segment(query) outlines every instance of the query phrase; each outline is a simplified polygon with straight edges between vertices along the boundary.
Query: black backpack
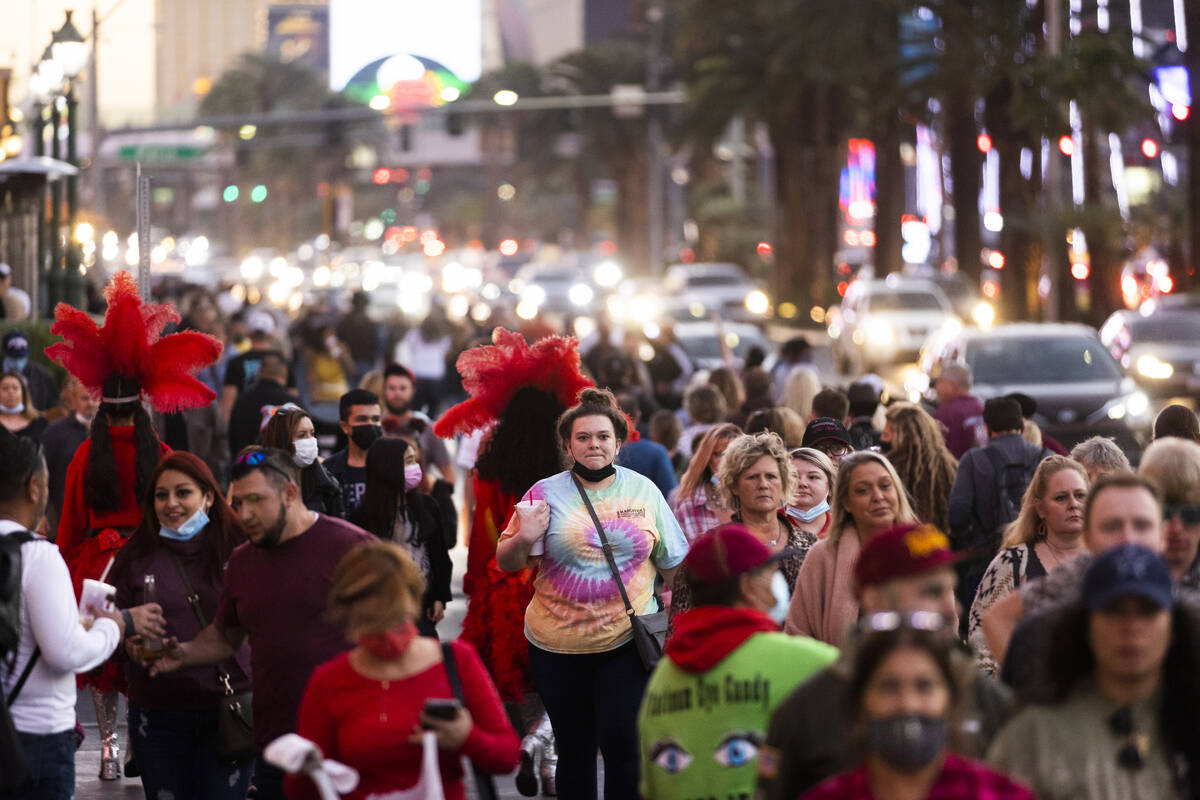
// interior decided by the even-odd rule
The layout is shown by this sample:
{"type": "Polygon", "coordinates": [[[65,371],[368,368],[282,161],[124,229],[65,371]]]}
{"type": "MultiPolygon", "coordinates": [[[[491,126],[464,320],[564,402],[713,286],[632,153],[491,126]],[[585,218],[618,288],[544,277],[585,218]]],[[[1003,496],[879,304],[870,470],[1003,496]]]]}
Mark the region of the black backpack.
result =
{"type": "Polygon", "coordinates": [[[1035,453],[1031,450],[1025,451],[1017,461],[1006,461],[996,448],[986,447],[981,450],[991,464],[995,482],[990,504],[984,504],[977,512],[978,524],[973,543],[976,547],[983,546],[991,550],[992,556],[998,549],[1004,528],[1018,517],[1025,493],[1040,462],[1050,452],[1044,449],[1035,453]]]}
{"type": "MultiPolygon", "coordinates": [[[[14,669],[20,633],[20,610],[22,567],[21,546],[35,537],[29,531],[17,531],[0,537],[0,669],[10,670],[14,669]]],[[[8,710],[25,684],[40,653],[40,649],[36,648],[8,697],[0,698],[0,782],[0,793],[12,791],[21,786],[27,776],[27,767],[23,750],[8,710]]]]}

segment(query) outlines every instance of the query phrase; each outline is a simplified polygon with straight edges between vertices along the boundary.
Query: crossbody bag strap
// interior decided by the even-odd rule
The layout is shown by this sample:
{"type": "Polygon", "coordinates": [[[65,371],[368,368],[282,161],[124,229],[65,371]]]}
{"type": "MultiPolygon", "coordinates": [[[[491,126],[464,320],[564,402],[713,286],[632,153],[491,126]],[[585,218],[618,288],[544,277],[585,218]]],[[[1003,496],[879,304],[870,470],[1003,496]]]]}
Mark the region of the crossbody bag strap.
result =
{"type": "Polygon", "coordinates": [[[465,700],[463,696],[462,687],[455,657],[450,642],[443,642],[441,645],[443,656],[443,662],[454,696],[465,706],[465,700]]]}
{"type": "MultiPolygon", "coordinates": [[[[175,552],[168,550],[169,555],[180,577],[187,594],[187,600],[202,630],[207,627],[208,623],[200,604],[200,600],[191,583],[183,564],[175,552]]],[[[227,695],[234,695],[228,672],[217,665],[218,677],[227,695]]]]}
{"type": "Polygon", "coordinates": [[[571,477],[593,521],[602,545],[602,549],[617,585],[627,613],[630,617],[634,616],[635,612],[629,599],[611,548],[603,527],[584,488],[576,475],[572,472],[571,477]]]}
{"type": "Polygon", "coordinates": [[[8,697],[6,703],[7,707],[11,708],[31,674],[34,667],[40,656],[40,647],[35,645],[35,649],[8,697]]]}

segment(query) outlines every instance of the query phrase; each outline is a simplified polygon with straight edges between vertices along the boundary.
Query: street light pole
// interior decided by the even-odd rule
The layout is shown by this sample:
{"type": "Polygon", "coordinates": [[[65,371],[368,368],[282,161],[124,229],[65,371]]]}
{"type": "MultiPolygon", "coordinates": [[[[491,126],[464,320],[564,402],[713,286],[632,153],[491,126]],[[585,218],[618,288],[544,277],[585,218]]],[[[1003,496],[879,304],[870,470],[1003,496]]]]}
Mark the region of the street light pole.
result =
{"type": "MultiPolygon", "coordinates": [[[[72,10],[66,10],[64,24],[53,33],[51,47],[53,58],[60,68],[65,79],[64,94],[67,127],[66,148],[66,161],[73,166],[78,166],[77,145],[77,103],[74,92],[75,80],[85,65],[87,56],[87,43],[72,22],[72,10]]],[[[78,178],[72,174],[66,178],[66,196],[67,210],[65,244],[65,261],[60,268],[61,282],[61,299],[79,308],[83,303],[83,286],[79,243],[75,241],[78,205],[78,178]]]]}

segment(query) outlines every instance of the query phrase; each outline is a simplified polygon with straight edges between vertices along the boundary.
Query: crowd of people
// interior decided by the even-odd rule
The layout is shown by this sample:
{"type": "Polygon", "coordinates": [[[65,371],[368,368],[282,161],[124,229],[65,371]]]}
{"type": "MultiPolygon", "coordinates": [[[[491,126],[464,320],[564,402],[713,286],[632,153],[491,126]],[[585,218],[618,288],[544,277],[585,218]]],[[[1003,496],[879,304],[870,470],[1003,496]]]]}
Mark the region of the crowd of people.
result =
{"type": "Polygon", "coordinates": [[[891,400],[875,376],[823,387],[801,337],[785,344],[776,363],[760,351],[715,370],[697,370],[667,332],[648,350],[605,329],[585,342],[540,331],[452,332],[437,318],[389,339],[357,299],[341,319],[319,309],[290,325],[257,307],[229,319],[200,291],[171,306],[146,303],[123,272],[107,287],[105,323],[60,305],[45,356],[68,372],[60,387],[20,328],[4,334],[0,395],[0,673],[8,714],[0,719],[0,798],[72,798],[75,784],[77,677],[96,705],[102,780],[139,777],[147,798],[319,798],[328,774],[353,775],[342,792],[357,799],[490,797],[491,776],[514,772],[522,795],[655,799],[1200,798],[1200,555],[1200,425],[1191,409],[1167,406],[1135,468],[1113,441],[1094,436],[1068,450],[1036,427],[1031,396],[975,398],[967,366],[947,363],[935,378],[936,405],[891,400]],[[462,636],[441,643],[438,628],[455,597],[452,558],[463,519],[468,544],[462,636]],[[127,696],[127,743],[117,725],[118,695],[127,696]]]}

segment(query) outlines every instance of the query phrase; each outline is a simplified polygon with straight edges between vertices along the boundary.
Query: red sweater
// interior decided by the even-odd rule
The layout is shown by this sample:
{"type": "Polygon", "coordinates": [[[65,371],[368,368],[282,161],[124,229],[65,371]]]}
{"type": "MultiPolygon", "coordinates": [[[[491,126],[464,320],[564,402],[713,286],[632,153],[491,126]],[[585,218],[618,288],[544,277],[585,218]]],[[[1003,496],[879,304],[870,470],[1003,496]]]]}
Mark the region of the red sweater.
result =
{"type": "MultiPolygon", "coordinates": [[[[419,778],[422,754],[421,746],[407,743],[427,698],[453,698],[448,676],[441,663],[415,675],[396,681],[383,682],[363,677],[351,667],[347,652],[319,666],[309,681],[298,713],[297,734],[317,744],[324,755],[359,770],[361,780],[355,792],[345,796],[351,800],[413,787],[419,778]]],[[[508,773],[518,765],[520,741],[508,720],[495,688],[473,648],[462,641],[452,642],[467,706],[475,724],[459,753],[484,769],[497,774],[508,773]]],[[[447,800],[465,800],[463,772],[458,754],[440,754],[441,775],[447,800]]],[[[288,798],[307,800],[319,797],[306,776],[288,776],[285,786],[288,798]]]]}

